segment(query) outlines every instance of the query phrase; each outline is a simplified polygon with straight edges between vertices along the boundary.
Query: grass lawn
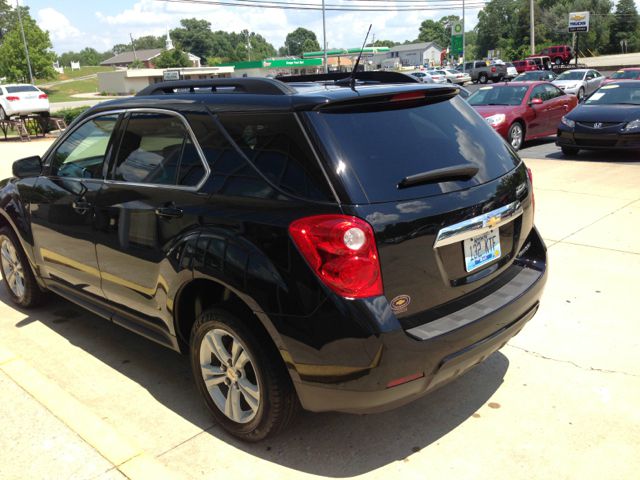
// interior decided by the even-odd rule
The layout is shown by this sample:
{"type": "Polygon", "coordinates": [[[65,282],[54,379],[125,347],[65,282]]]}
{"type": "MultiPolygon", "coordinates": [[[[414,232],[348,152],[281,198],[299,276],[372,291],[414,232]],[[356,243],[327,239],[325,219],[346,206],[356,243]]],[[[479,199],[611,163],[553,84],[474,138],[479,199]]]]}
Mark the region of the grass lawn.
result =
{"type": "Polygon", "coordinates": [[[59,102],[76,101],[80,99],[71,96],[71,95],[81,93],[92,93],[98,91],[98,81],[96,77],[91,79],[74,81],[57,85],[43,89],[49,96],[50,102],[54,103],[59,102]]]}
{"type": "Polygon", "coordinates": [[[96,74],[100,72],[112,71],[115,69],[112,67],[98,66],[88,66],[82,68],[78,70],[72,70],[69,68],[64,68],[64,73],[59,75],[58,76],[58,80],[64,80],[71,79],[93,74],[96,74]]]}

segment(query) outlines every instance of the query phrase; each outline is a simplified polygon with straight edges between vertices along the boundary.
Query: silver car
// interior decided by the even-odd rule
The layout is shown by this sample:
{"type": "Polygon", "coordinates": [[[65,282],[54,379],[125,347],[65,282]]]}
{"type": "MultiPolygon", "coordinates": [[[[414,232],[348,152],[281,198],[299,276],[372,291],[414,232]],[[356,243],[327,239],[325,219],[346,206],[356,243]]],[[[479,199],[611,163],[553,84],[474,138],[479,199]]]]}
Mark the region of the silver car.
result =
{"type": "Polygon", "coordinates": [[[576,95],[579,100],[592,93],[599,88],[605,78],[598,71],[590,69],[572,69],[564,72],[555,79],[552,83],[566,93],[576,95]]]}
{"type": "Polygon", "coordinates": [[[423,83],[434,83],[434,81],[431,76],[431,75],[425,72],[421,71],[416,71],[408,73],[412,76],[413,76],[423,83]]]}

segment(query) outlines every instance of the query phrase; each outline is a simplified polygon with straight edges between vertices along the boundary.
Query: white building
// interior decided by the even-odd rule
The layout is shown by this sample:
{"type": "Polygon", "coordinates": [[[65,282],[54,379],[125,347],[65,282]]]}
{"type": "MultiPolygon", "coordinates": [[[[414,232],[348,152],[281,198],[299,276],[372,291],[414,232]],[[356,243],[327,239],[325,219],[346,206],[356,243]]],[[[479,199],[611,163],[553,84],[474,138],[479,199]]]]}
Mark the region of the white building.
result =
{"type": "Polygon", "coordinates": [[[391,48],[387,53],[374,56],[373,63],[377,68],[394,69],[405,67],[427,65],[439,65],[442,48],[433,42],[418,43],[399,45],[391,48]]]}

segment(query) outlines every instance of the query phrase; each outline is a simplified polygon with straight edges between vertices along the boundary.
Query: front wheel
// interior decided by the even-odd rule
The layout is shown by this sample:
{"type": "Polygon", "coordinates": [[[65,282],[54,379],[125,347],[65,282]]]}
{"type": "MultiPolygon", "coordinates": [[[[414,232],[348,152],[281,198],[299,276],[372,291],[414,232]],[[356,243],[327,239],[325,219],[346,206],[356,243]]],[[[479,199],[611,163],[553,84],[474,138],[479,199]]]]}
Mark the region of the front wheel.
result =
{"type": "Polygon", "coordinates": [[[585,91],[583,87],[582,87],[578,90],[577,94],[577,98],[579,102],[583,99],[585,95],[585,91]]]}
{"type": "Polygon", "coordinates": [[[524,129],[521,123],[517,122],[514,122],[509,129],[507,137],[508,142],[516,151],[519,150],[524,142],[524,129]]]}
{"type": "Polygon", "coordinates": [[[568,156],[572,156],[578,154],[579,150],[579,148],[574,147],[562,146],[561,148],[562,154],[568,156]]]}
{"type": "Polygon", "coordinates": [[[0,267],[4,281],[5,288],[11,300],[15,305],[25,308],[33,307],[39,304],[45,295],[40,289],[36,281],[26,256],[23,251],[18,239],[13,231],[8,227],[2,227],[0,230],[0,267]]]}
{"type": "Polygon", "coordinates": [[[557,57],[554,61],[555,65],[560,66],[562,63],[562,59],[559,57],[557,57]]]}
{"type": "Polygon", "coordinates": [[[478,79],[479,83],[484,84],[486,84],[488,81],[488,76],[486,75],[487,74],[481,73],[478,79]]]}
{"type": "Polygon", "coordinates": [[[196,384],[213,416],[222,427],[234,436],[246,441],[257,442],[284,429],[293,420],[299,405],[291,380],[277,351],[268,340],[251,329],[251,323],[237,318],[225,310],[214,308],[204,312],[193,326],[190,342],[190,353],[192,368],[196,384]]]}

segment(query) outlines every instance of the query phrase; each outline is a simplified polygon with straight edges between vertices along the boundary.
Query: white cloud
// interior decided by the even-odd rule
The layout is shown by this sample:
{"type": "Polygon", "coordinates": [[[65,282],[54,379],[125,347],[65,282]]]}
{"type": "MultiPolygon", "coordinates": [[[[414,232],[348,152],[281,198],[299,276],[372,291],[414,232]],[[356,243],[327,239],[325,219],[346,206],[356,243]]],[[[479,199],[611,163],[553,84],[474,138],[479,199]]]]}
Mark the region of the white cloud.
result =
{"type": "Polygon", "coordinates": [[[66,16],[58,11],[49,7],[37,11],[37,20],[40,28],[49,32],[51,40],[54,42],[67,41],[67,40],[77,38],[81,36],[80,30],[73,26],[66,16]]]}

